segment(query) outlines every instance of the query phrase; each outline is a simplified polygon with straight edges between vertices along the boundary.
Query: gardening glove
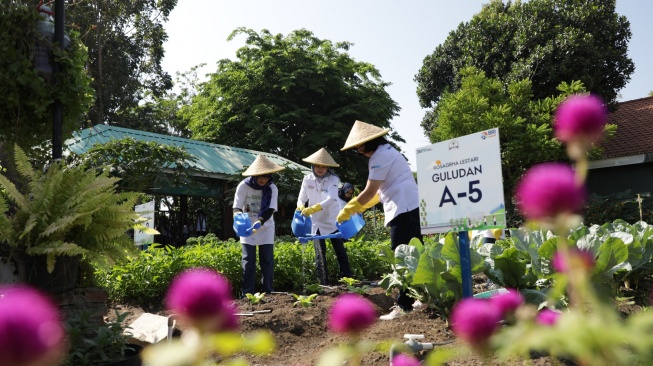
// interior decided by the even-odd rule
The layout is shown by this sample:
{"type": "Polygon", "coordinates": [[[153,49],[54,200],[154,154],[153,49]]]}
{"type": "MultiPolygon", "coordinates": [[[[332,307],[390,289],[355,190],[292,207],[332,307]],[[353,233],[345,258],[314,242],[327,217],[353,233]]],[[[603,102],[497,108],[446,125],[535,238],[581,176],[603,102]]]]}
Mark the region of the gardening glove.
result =
{"type": "Polygon", "coordinates": [[[322,211],[322,207],[319,203],[309,207],[302,210],[302,215],[307,217],[313,214],[314,213],[322,211]]]}
{"type": "Polygon", "coordinates": [[[358,212],[362,214],[365,211],[380,202],[380,198],[378,194],[378,193],[374,195],[374,196],[369,202],[362,206],[361,210],[358,212]]]}
{"type": "Polygon", "coordinates": [[[304,205],[298,205],[296,209],[296,211],[303,211],[305,209],[304,205]]]}
{"type": "Polygon", "coordinates": [[[252,230],[252,234],[255,234],[258,229],[262,226],[262,221],[260,220],[258,220],[254,222],[254,224],[249,228],[252,230]]]}
{"type": "Polygon", "coordinates": [[[336,219],[339,224],[350,219],[353,214],[359,213],[363,206],[358,202],[357,197],[352,198],[338,214],[336,219]]]}

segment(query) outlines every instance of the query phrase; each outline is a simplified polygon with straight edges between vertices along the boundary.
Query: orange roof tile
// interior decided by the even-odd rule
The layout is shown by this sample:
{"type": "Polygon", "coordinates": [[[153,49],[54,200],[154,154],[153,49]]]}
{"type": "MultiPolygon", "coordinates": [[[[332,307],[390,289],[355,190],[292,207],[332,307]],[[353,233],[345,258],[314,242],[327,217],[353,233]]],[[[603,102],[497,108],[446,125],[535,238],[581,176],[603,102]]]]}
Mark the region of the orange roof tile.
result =
{"type": "Polygon", "coordinates": [[[647,97],[619,103],[619,108],[608,116],[608,123],[617,124],[617,130],[615,136],[607,141],[603,141],[599,144],[603,151],[603,159],[645,154],[653,152],[653,97],[647,97]]]}

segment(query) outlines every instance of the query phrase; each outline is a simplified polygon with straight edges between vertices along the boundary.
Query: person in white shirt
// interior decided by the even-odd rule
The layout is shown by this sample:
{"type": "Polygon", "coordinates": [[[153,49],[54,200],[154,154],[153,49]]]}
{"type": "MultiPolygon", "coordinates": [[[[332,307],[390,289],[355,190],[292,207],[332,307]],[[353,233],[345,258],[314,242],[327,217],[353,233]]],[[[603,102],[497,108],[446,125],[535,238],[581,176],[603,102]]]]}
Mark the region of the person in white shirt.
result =
{"type": "MultiPolygon", "coordinates": [[[[379,202],[383,203],[385,218],[385,224],[390,230],[391,247],[393,251],[401,244],[408,244],[412,238],[422,239],[418,208],[419,204],[419,198],[417,185],[407,161],[383,136],[390,131],[361,121],[356,121],[353,126],[342,150],[353,148],[355,152],[369,158],[368,169],[368,179],[365,187],[358,196],[351,199],[339,213],[337,217],[338,222],[348,220],[352,214],[360,213],[379,202]]],[[[383,320],[392,320],[402,315],[407,311],[412,311],[415,300],[409,296],[406,291],[401,290],[396,300],[396,305],[390,313],[379,317],[383,320]]]]}
{"type": "Polygon", "coordinates": [[[256,269],[256,248],[258,247],[259,264],[262,272],[262,291],[266,293],[273,293],[274,253],[273,254],[275,226],[273,214],[277,208],[278,188],[273,182],[272,173],[278,172],[285,169],[259,154],[254,161],[242,175],[247,177],[239,183],[236,189],[233,207],[234,216],[242,212],[247,213],[253,225],[252,235],[240,238],[242,253],[241,261],[242,271],[242,295],[255,293],[256,269]]]}
{"type": "MultiPolygon", "coordinates": [[[[327,235],[337,233],[336,217],[340,209],[338,194],[338,187],[341,181],[332,169],[339,166],[325,149],[321,148],[317,152],[302,160],[311,164],[312,172],[303,178],[298,198],[297,209],[301,211],[303,216],[310,216],[312,223],[311,234],[318,235],[327,235]],[[303,207],[307,201],[310,207],[303,207]]],[[[329,281],[326,257],[326,239],[314,240],[317,273],[319,284],[328,285],[329,281]]],[[[330,241],[336,255],[339,267],[340,277],[353,277],[344,241],[340,238],[331,238],[330,241]]]]}

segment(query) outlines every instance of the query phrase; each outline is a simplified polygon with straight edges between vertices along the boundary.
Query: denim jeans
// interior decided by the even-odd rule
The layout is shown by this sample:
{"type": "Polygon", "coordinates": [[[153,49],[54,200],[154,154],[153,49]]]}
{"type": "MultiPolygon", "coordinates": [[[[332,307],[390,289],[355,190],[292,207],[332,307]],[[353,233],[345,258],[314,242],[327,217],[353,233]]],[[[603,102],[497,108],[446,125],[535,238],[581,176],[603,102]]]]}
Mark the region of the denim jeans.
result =
{"type": "MultiPolygon", "coordinates": [[[[393,219],[389,223],[391,243],[391,248],[393,251],[401,244],[408,244],[412,238],[417,238],[423,242],[419,220],[419,208],[414,209],[414,210],[400,214],[393,219]]],[[[408,292],[401,290],[396,300],[398,306],[404,310],[410,311],[414,302],[414,299],[408,296],[408,292]]]]}
{"type": "Polygon", "coordinates": [[[257,245],[241,244],[242,250],[242,258],[241,262],[242,272],[242,294],[244,295],[248,293],[252,294],[256,293],[255,289],[256,275],[256,249],[258,246],[259,265],[261,269],[262,279],[262,292],[269,293],[273,292],[274,254],[274,244],[257,245]]]}

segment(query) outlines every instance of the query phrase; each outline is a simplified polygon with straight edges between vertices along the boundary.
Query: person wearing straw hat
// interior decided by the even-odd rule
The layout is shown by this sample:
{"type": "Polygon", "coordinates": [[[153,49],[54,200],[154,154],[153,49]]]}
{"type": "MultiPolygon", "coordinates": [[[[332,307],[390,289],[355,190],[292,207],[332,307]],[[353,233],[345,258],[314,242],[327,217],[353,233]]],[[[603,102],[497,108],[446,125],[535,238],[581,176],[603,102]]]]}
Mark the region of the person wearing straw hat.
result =
{"type": "MultiPolygon", "coordinates": [[[[349,219],[354,213],[360,213],[382,201],[385,215],[385,225],[390,228],[391,247],[393,251],[401,244],[408,244],[412,238],[422,239],[418,208],[419,204],[418,188],[407,161],[384,137],[390,131],[361,121],[356,120],[341,151],[353,148],[355,152],[369,158],[368,169],[368,179],[365,187],[357,197],[352,198],[338,214],[337,221],[342,222],[349,219]]],[[[379,318],[383,320],[392,320],[421,305],[408,295],[406,291],[400,290],[396,303],[391,312],[379,318]]]]}
{"type": "Polygon", "coordinates": [[[242,294],[255,294],[256,266],[256,248],[258,247],[259,264],[262,272],[262,290],[266,293],[273,293],[274,252],[273,254],[275,227],[273,213],[277,208],[278,188],[273,182],[272,173],[278,172],[285,169],[262,155],[258,155],[252,164],[241,174],[247,177],[239,183],[236,189],[233,207],[234,215],[246,211],[252,223],[252,235],[245,237],[240,237],[241,246],[242,286],[242,294]]]}
{"type": "MultiPolygon", "coordinates": [[[[297,209],[305,216],[311,216],[312,225],[311,233],[315,235],[325,235],[337,233],[336,217],[340,209],[338,194],[338,187],[341,181],[332,168],[340,167],[326,150],[322,148],[310,156],[301,160],[310,163],[312,172],[303,178],[298,198],[297,209]],[[309,207],[304,208],[304,203],[308,201],[309,207]]],[[[314,247],[316,254],[316,267],[320,284],[325,285],[329,284],[326,256],[326,243],[325,239],[314,240],[314,247]]],[[[331,238],[330,241],[336,255],[341,277],[352,277],[348,256],[342,238],[331,238]]]]}

